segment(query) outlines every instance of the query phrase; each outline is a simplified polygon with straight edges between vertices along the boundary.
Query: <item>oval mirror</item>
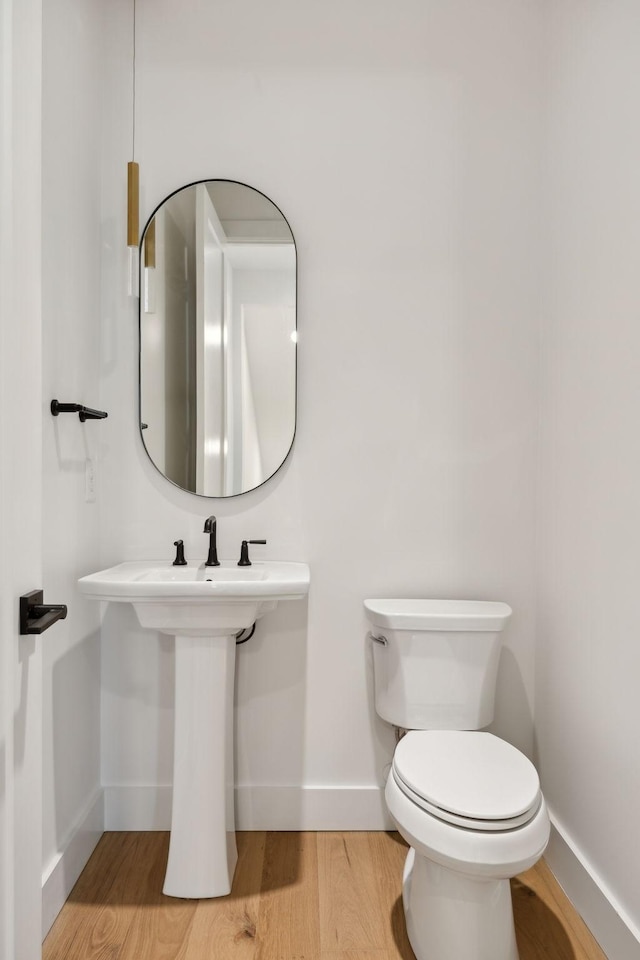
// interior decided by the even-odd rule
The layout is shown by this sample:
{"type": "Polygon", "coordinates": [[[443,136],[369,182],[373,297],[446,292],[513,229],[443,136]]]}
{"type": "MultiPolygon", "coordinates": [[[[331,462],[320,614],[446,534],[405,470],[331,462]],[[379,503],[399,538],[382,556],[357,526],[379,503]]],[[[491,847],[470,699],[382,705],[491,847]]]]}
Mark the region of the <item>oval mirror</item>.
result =
{"type": "Polygon", "coordinates": [[[293,235],[283,214],[265,195],[246,185],[225,179],[193,183],[171,194],[155,211],[144,230],[141,247],[140,326],[140,417],[143,442],[151,461],[168,480],[188,491],[207,497],[232,497],[261,485],[279,469],[291,449],[296,427],[296,251],[293,235]]]}

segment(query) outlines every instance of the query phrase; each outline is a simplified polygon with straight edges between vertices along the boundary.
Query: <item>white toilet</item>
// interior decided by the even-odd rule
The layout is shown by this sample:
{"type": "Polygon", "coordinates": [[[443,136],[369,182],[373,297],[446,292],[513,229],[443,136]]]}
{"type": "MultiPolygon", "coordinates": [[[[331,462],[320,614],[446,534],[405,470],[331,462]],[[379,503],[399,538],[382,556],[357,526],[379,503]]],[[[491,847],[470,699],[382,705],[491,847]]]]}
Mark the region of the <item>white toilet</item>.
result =
{"type": "Polygon", "coordinates": [[[532,866],[541,857],[549,838],[549,818],[534,765],[512,745],[480,729],[492,722],[501,632],[512,611],[505,603],[475,601],[404,600],[365,600],[365,609],[372,628],[376,710],[384,720],[409,732],[398,742],[385,791],[387,806],[401,834],[410,845],[403,876],[403,902],[409,939],[418,960],[518,960],[509,879],[532,866]]]}

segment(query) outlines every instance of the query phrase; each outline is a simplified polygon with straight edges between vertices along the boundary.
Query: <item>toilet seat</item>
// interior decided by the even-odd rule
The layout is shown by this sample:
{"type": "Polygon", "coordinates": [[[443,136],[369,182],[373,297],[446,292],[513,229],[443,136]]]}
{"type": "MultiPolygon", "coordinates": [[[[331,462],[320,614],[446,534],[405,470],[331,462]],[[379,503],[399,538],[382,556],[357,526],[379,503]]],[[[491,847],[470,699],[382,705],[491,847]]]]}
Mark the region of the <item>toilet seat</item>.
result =
{"type": "Polygon", "coordinates": [[[414,803],[439,820],[472,830],[489,832],[511,830],[529,822],[539,810],[542,800],[538,775],[532,763],[513,746],[489,733],[473,731],[430,730],[409,732],[398,744],[393,760],[392,775],[400,790],[414,803]]]}

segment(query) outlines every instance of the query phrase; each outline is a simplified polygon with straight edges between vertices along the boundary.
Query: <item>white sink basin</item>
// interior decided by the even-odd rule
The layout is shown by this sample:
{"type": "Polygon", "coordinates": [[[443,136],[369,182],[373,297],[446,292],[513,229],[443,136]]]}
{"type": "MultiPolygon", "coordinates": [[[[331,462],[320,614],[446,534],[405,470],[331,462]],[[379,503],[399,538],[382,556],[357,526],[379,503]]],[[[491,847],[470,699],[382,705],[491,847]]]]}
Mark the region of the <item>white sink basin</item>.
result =
{"type": "Polygon", "coordinates": [[[227,564],[222,564],[218,567],[207,567],[203,566],[193,567],[171,567],[167,568],[157,567],[146,569],[141,573],[133,573],[133,579],[139,582],[148,582],[165,583],[169,582],[184,583],[193,583],[204,582],[217,584],[248,583],[267,579],[267,573],[263,564],[259,567],[253,564],[249,567],[228,566],[227,564]]]}
{"type": "Polygon", "coordinates": [[[202,563],[191,563],[185,566],[173,566],[169,561],[127,561],[78,580],[79,589],[89,598],[106,601],[132,603],[142,626],[179,636],[225,636],[251,626],[257,618],[274,609],[279,600],[303,599],[309,591],[309,568],[305,563],[275,561],[253,562],[249,567],[240,567],[233,561],[223,561],[219,567],[207,567],[202,563]]]}
{"type": "Polygon", "coordinates": [[[169,561],[134,561],[122,563],[78,580],[82,594],[95,600],[132,603],[141,625],[175,636],[174,768],[170,849],[163,891],[167,895],[185,898],[206,898],[229,894],[237,859],[234,813],[233,736],[233,695],[237,633],[277,606],[278,601],[304,599],[309,591],[310,574],[307,564],[274,561],[254,562],[245,568],[227,560],[217,567],[205,567],[203,562],[174,567],[169,561]]]}

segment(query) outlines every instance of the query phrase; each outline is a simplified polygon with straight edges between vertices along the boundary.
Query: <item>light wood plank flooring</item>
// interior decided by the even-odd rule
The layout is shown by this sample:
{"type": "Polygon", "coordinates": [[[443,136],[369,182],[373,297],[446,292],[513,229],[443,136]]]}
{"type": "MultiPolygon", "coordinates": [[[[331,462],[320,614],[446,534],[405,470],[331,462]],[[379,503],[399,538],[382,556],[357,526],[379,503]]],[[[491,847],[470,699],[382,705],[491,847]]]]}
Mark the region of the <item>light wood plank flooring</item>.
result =
{"type": "MultiPolygon", "coordinates": [[[[105,833],[43,945],[43,960],[334,960],[415,960],[406,937],[400,893],[402,870],[407,848],[398,834],[381,832],[317,833],[260,832],[238,833],[239,858],[232,893],[221,899],[194,901],[164,897],[161,892],[168,849],[168,833],[105,833]]],[[[607,960],[543,862],[513,881],[514,910],[521,960],[607,960]]]]}

